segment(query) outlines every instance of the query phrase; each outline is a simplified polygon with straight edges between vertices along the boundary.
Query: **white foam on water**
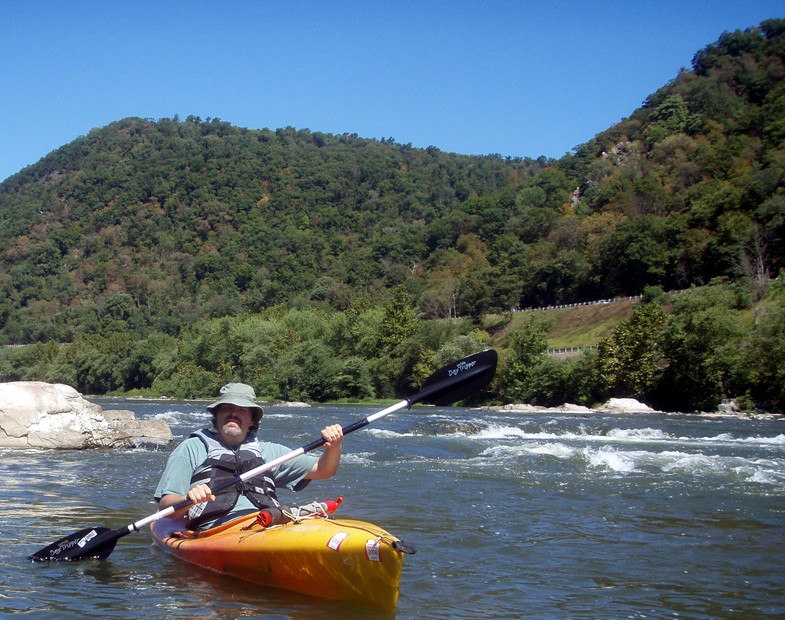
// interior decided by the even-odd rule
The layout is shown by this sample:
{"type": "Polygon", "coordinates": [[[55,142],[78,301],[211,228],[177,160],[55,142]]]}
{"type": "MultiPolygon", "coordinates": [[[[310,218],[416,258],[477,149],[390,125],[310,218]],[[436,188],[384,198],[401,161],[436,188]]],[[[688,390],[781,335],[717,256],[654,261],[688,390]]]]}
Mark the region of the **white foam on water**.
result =
{"type": "Polygon", "coordinates": [[[568,459],[580,455],[590,470],[604,471],[622,475],[647,471],[651,473],[658,471],[665,474],[676,474],[696,478],[726,478],[741,479],[748,482],[772,485],[780,485],[785,483],[785,468],[781,461],[773,460],[750,461],[742,457],[668,451],[624,450],[611,446],[576,448],[562,442],[541,443],[528,443],[517,446],[497,446],[483,451],[483,458],[498,458],[523,457],[534,455],[550,456],[559,459],[568,459]]]}
{"type": "Polygon", "coordinates": [[[715,436],[695,437],[680,437],[656,428],[613,428],[602,434],[584,429],[580,432],[567,431],[562,433],[526,431],[517,427],[498,425],[493,425],[470,436],[479,439],[491,439],[518,438],[529,440],[542,441],[554,440],[609,444],[643,444],[656,443],[686,445],[713,444],[740,444],[785,446],[785,433],[773,437],[756,437],[738,438],[729,433],[723,433],[715,436]]]}
{"type": "Polygon", "coordinates": [[[692,454],[677,452],[663,452],[659,456],[667,461],[662,466],[662,472],[671,472],[688,473],[692,475],[703,475],[718,474],[728,470],[723,461],[723,457],[714,455],[700,454],[692,454]]]}
{"type": "Polygon", "coordinates": [[[518,458],[524,458],[528,456],[535,455],[551,456],[560,459],[567,459],[576,455],[578,450],[563,443],[556,442],[539,444],[540,443],[527,442],[527,443],[515,445],[499,445],[490,447],[484,450],[480,455],[481,458],[486,459],[490,458],[507,459],[511,457],[518,458]]]}
{"type": "Polygon", "coordinates": [[[785,483],[785,464],[781,461],[766,459],[756,459],[754,460],[747,460],[732,467],[733,472],[748,482],[769,485],[777,485],[785,483]]]}
{"type": "Polygon", "coordinates": [[[301,417],[291,411],[291,409],[285,408],[275,409],[265,408],[265,416],[275,417],[277,419],[293,419],[301,417]]]}
{"type": "Polygon", "coordinates": [[[619,473],[628,473],[636,470],[636,455],[640,453],[621,452],[612,448],[604,447],[597,450],[591,449],[584,449],[584,455],[589,466],[593,468],[603,469],[619,473]]]}
{"type": "Polygon", "coordinates": [[[745,443],[760,445],[778,445],[785,446],[785,434],[781,434],[774,437],[754,437],[744,438],[736,440],[745,443]]]}
{"type": "Polygon", "coordinates": [[[606,443],[644,443],[656,441],[674,441],[670,435],[658,429],[647,428],[643,429],[612,429],[604,434],[593,434],[584,428],[582,432],[564,432],[560,433],[546,432],[536,432],[526,431],[517,427],[493,425],[472,435],[469,437],[480,439],[518,438],[535,441],[551,441],[549,440],[606,443]]]}
{"type": "MultiPolygon", "coordinates": [[[[785,445],[785,433],[774,437],[759,437],[737,438],[730,433],[722,433],[715,436],[695,437],[681,437],[657,428],[613,428],[599,433],[595,430],[581,425],[576,431],[553,432],[550,428],[558,425],[558,421],[549,420],[544,422],[543,427],[550,430],[526,430],[517,426],[501,422],[489,424],[474,431],[470,424],[466,429],[439,435],[443,437],[466,438],[484,441],[515,439],[531,441],[553,441],[607,444],[648,444],[655,443],[684,445],[713,444],[785,445]]],[[[427,432],[398,432],[375,428],[368,431],[379,437],[385,438],[396,437],[414,437],[427,434],[427,432]]],[[[457,425],[464,424],[465,420],[446,418],[442,421],[451,422],[457,425]]]]}
{"type": "Polygon", "coordinates": [[[165,421],[169,424],[186,424],[191,423],[195,419],[201,420],[210,418],[210,414],[207,412],[186,412],[179,410],[168,410],[151,416],[155,419],[161,419],[165,421]]]}
{"type": "Polygon", "coordinates": [[[530,434],[517,427],[511,426],[502,426],[492,425],[474,434],[468,436],[472,438],[485,439],[521,438],[528,438],[530,434]]]}
{"type": "Polygon", "coordinates": [[[476,459],[480,461],[492,459],[506,459],[510,457],[518,457],[523,455],[524,453],[522,446],[518,446],[496,445],[483,450],[476,459]]]}
{"type": "Polygon", "coordinates": [[[612,439],[636,441],[669,440],[673,439],[670,434],[659,429],[649,428],[642,428],[640,429],[612,429],[607,433],[606,437],[612,439]]]}
{"type": "Polygon", "coordinates": [[[668,460],[661,466],[662,472],[669,473],[685,474],[698,478],[710,477],[715,478],[731,478],[757,484],[781,486],[785,481],[785,464],[780,460],[759,459],[751,460],[737,456],[728,456],[701,454],[687,454],[674,452],[660,454],[668,460]]]}
{"type": "Polygon", "coordinates": [[[766,485],[775,485],[785,482],[785,477],[782,472],[777,472],[769,470],[757,469],[747,475],[747,482],[756,483],[766,485]]]}
{"type": "Polygon", "coordinates": [[[341,457],[342,461],[346,463],[364,465],[371,465],[373,462],[372,457],[371,459],[372,454],[367,452],[363,452],[359,453],[355,452],[345,452],[341,457]]]}
{"type": "MultiPolygon", "coordinates": [[[[364,432],[380,438],[394,438],[432,436],[437,436],[442,438],[493,440],[520,438],[526,439],[531,438],[539,439],[543,436],[538,434],[533,435],[513,426],[496,426],[492,425],[484,429],[469,432],[459,431],[435,435],[427,431],[415,432],[399,432],[381,428],[371,428],[364,432]]],[[[557,438],[557,434],[550,437],[557,438]]]]}
{"type": "Polygon", "coordinates": [[[722,433],[715,436],[707,436],[690,439],[691,438],[678,438],[684,442],[695,442],[720,444],[724,443],[731,444],[765,445],[778,446],[785,446],[785,435],[781,434],[773,437],[737,437],[730,433],[722,433]]]}
{"type": "Polygon", "coordinates": [[[378,428],[367,428],[364,432],[375,437],[382,438],[395,438],[412,437],[416,437],[419,435],[416,433],[402,433],[386,429],[378,428]]]}
{"type": "MultiPolygon", "coordinates": [[[[479,442],[480,449],[476,456],[457,461],[474,467],[503,466],[515,471],[531,468],[534,459],[557,462],[578,459],[584,462],[589,475],[611,475],[615,476],[644,475],[665,480],[681,479],[699,484],[719,485],[741,483],[781,487],[785,485],[785,464],[782,459],[757,463],[737,452],[745,446],[770,446],[775,450],[785,444],[785,434],[768,437],[740,437],[732,431],[690,436],[677,430],[648,427],[641,428],[611,425],[603,427],[586,423],[566,428],[554,420],[543,420],[535,426],[528,420],[522,424],[509,420],[484,420],[485,424],[463,419],[450,420],[457,427],[451,432],[438,435],[441,439],[479,442]],[[723,454],[735,448],[735,454],[723,454]]],[[[372,432],[379,437],[396,438],[426,435],[428,430],[416,433],[401,433],[380,429],[372,432]]],[[[445,461],[444,455],[436,460],[445,461]]]]}
{"type": "Polygon", "coordinates": [[[567,459],[572,457],[577,453],[576,449],[565,444],[557,442],[556,443],[538,444],[524,446],[524,450],[529,454],[536,455],[547,455],[562,459],[567,459]]]}

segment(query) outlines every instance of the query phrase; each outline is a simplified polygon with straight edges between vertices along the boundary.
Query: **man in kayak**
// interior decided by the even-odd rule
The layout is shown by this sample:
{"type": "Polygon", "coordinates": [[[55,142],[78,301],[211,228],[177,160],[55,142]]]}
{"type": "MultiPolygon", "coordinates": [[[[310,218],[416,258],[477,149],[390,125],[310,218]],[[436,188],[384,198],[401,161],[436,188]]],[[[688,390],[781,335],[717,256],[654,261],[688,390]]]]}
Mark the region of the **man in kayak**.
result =
{"type": "Polygon", "coordinates": [[[213,429],[206,428],[195,432],[172,452],[154,495],[162,510],[188,498],[195,503],[180,512],[191,529],[206,529],[244,514],[266,509],[274,514],[281,514],[282,506],[276,496],[276,488],[287,488],[294,491],[302,490],[311,480],[331,478],[336,472],[341,459],[343,431],[340,425],[329,425],[320,432],[325,442],[321,457],[303,454],[285,462],[269,471],[223,490],[216,497],[210,489],[251,469],[289,453],[290,449],[278,444],[258,440],[256,434],[264,410],[255,402],[256,396],[252,387],[242,383],[230,383],[221,388],[219,399],[206,408],[213,415],[213,429]]]}

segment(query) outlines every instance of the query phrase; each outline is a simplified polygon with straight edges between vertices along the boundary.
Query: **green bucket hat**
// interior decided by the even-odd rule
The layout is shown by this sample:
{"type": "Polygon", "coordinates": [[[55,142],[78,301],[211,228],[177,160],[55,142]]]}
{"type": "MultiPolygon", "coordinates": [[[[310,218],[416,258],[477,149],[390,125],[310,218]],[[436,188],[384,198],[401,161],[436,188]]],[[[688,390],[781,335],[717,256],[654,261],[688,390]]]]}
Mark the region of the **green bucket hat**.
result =
{"type": "Polygon", "coordinates": [[[242,383],[230,383],[223,386],[220,390],[220,399],[206,407],[211,414],[216,415],[218,407],[224,404],[230,404],[251,409],[254,424],[258,424],[264,412],[263,408],[255,402],[256,396],[254,389],[249,385],[242,383]]]}

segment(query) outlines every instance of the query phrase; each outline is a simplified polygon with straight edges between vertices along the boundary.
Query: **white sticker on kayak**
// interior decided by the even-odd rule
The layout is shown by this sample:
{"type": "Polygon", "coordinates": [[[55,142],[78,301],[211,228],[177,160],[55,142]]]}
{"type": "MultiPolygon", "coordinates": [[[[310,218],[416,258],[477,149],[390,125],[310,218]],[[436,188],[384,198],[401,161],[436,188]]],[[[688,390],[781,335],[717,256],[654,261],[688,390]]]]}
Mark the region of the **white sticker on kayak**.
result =
{"type": "Polygon", "coordinates": [[[338,551],[342,542],[350,535],[345,532],[340,532],[333,535],[326,546],[336,551],[338,551]]]}
{"type": "Polygon", "coordinates": [[[380,547],[381,539],[368,539],[365,544],[367,557],[369,561],[376,562],[381,562],[380,551],[380,547]]]}

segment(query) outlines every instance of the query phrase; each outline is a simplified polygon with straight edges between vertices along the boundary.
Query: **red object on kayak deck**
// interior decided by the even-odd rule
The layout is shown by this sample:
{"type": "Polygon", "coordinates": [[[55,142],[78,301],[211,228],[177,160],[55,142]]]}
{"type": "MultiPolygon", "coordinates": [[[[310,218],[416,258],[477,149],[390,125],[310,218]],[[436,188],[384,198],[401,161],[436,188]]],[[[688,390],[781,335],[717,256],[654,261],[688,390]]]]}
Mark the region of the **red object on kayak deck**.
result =
{"type": "MultiPolygon", "coordinates": [[[[292,513],[298,517],[303,516],[314,516],[319,517],[325,514],[330,514],[334,513],[343,501],[343,497],[339,497],[335,500],[326,500],[323,502],[315,502],[292,509],[292,513]]],[[[257,523],[263,527],[268,527],[275,524],[276,519],[270,511],[262,510],[257,514],[257,523]]],[[[278,522],[282,522],[279,517],[278,522]]]]}
{"type": "Polygon", "coordinates": [[[327,513],[330,514],[334,513],[343,501],[343,497],[339,497],[335,500],[327,500],[322,503],[327,513]]]}

